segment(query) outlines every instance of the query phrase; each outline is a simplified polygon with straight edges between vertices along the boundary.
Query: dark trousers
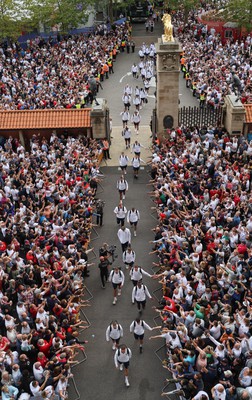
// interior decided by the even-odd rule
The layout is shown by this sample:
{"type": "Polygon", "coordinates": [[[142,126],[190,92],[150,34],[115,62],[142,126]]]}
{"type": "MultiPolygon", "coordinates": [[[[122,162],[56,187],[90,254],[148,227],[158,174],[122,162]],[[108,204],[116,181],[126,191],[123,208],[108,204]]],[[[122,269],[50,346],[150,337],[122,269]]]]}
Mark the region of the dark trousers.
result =
{"type": "Polygon", "coordinates": [[[126,251],[129,245],[129,242],[124,242],[126,243],[121,243],[122,248],[122,252],[126,251]]]}
{"type": "Polygon", "coordinates": [[[96,225],[102,226],[103,224],[103,213],[99,213],[101,214],[97,214],[96,219],[96,225]]]}
{"type": "Polygon", "coordinates": [[[108,270],[107,268],[104,268],[100,269],[100,279],[101,277],[102,286],[105,286],[105,283],[108,279],[108,270]]]}
{"type": "Polygon", "coordinates": [[[146,300],[142,301],[135,301],[137,302],[137,306],[138,310],[141,310],[141,305],[143,310],[144,308],[145,310],[146,300]]]}
{"type": "Polygon", "coordinates": [[[125,222],[125,218],[117,218],[117,224],[121,224],[119,225],[124,226],[125,222]]]}

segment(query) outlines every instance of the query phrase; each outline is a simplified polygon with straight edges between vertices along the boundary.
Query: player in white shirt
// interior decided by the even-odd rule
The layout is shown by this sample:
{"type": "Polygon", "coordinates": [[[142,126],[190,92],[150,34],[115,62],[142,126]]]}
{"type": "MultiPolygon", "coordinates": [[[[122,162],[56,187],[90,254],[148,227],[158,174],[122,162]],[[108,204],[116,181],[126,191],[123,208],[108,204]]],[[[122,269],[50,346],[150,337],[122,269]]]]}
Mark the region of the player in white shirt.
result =
{"type": "Polygon", "coordinates": [[[130,275],[133,285],[136,286],[138,282],[142,280],[143,275],[150,277],[152,277],[153,276],[140,267],[136,265],[130,269],[130,275]]]}
{"type": "Polygon", "coordinates": [[[113,343],[112,349],[115,350],[119,347],[119,342],[120,340],[123,336],[123,329],[121,325],[116,321],[112,321],[109,325],[106,330],[106,341],[109,342],[110,340],[111,339],[113,343]]]}
{"type": "Polygon", "coordinates": [[[141,281],[139,281],[136,286],[135,285],[132,291],[132,302],[134,305],[135,301],[136,301],[139,312],[140,312],[145,309],[146,301],[146,296],[148,296],[151,300],[152,298],[152,297],[149,292],[148,288],[144,285],[143,285],[141,281]]]}
{"type": "Polygon", "coordinates": [[[138,210],[133,207],[132,209],[128,211],[127,216],[127,222],[130,223],[131,226],[133,226],[134,232],[134,236],[137,236],[136,232],[137,228],[138,221],[140,220],[140,214],[138,210]]]}
{"type": "Polygon", "coordinates": [[[125,281],[124,273],[118,268],[120,267],[116,267],[112,270],[111,271],[109,276],[109,280],[112,284],[114,290],[113,293],[114,294],[113,305],[115,305],[117,301],[117,295],[120,296],[121,294],[121,290],[124,284],[124,279],[125,281]]]}
{"type": "Polygon", "coordinates": [[[132,356],[132,353],[130,349],[125,345],[121,345],[116,351],[114,357],[114,362],[117,369],[118,369],[119,367],[121,372],[124,368],[125,383],[128,388],[130,386],[128,378],[129,362],[132,356]]]}
{"type": "Polygon", "coordinates": [[[141,318],[137,318],[131,323],[130,328],[130,332],[134,334],[134,338],[138,341],[140,342],[140,346],[139,350],[141,354],[142,353],[143,347],[143,342],[145,329],[151,331],[156,328],[151,328],[145,321],[140,319],[141,318]]]}
{"type": "MultiPolygon", "coordinates": [[[[129,160],[128,156],[124,154],[124,153],[123,151],[119,157],[119,165],[121,169],[123,174],[126,175],[127,173],[127,167],[129,160]]],[[[127,144],[126,147],[127,149],[127,144]]]]}

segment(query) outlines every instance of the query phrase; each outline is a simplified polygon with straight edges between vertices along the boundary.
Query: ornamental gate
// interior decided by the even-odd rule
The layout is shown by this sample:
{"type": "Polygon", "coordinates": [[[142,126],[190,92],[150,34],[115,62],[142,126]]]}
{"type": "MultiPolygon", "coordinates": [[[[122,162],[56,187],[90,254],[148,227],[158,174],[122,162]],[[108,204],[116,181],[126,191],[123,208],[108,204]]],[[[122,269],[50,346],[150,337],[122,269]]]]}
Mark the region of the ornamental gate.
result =
{"type": "Polygon", "coordinates": [[[183,107],[179,109],[179,118],[178,116],[179,125],[183,125],[187,127],[191,127],[195,126],[200,127],[212,125],[213,126],[217,126],[222,125],[223,110],[221,106],[215,109],[211,107],[202,107],[204,108],[196,107],[192,107],[183,107]]]}

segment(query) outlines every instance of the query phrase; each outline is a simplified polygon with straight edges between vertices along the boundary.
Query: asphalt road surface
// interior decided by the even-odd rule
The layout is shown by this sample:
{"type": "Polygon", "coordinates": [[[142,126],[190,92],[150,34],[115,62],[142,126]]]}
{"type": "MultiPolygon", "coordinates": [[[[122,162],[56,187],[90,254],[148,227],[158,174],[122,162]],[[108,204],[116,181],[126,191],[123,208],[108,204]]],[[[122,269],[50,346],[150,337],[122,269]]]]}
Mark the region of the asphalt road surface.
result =
{"type": "MultiPolygon", "coordinates": [[[[91,307],[83,309],[86,317],[91,323],[90,327],[81,334],[80,340],[89,340],[85,350],[87,357],[86,361],[73,368],[76,386],[82,400],[98,400],[102,399],[125,400],[129,399],[140,400],[154,400],[159,399],[164,385],[164,379],[168,377],[167,371],[163,369],[161,360],[165,358],[165,350],[161,348],[164,340],[160,339],[149,341],[149,336],[158,332],[146,332],[144,342],[143,353],[139,354],[139,348],[129,330],[130,323],[138,316],[136,305],[132,305],[131,300],[132,285],[128,272],[123,266],[121,246],[117,238],[117,232],[118,228],[113,210],[118,205],[119,197],[116,188],[116,181],[120,176],[120,172],[117,166],[117,156],[124,148],[124,144],[118,133],[121,128],[122,94],[124,85],[128,83],[134,87],[137,83],[141,87],[141,81],[134,80],[129,72],[133,63],[138,61],[138,48],[144,42],[148,43],[156,42],[162,31],[161,24],[156,26],[153,33],[145,34],[144,25],[140,24],[133,27],[133,34],[136,45],[136,52],[132,54],[123,53],[119,55],[115,65],[115,73],[103,83],[103,89],[98,95],[107,99],[114,127],[112,144],[113,150],[112,158],[106,166],[102,166],[101,170],[104,176],[96,196],[105,201],[104,218],[104,226],[94,228],[91,245],[95,249],[89,256],[89,262],[95,263],[90,268],[90,276],[86,279],[85,283],[92,296],[90,301],[91,307]],[[124,287],[116,305],[112,305],[113,297],[112,286],[108,282],[105,289],[101,288],[98,266],[98,249],[105,242],[116,245],[116,252],[118,256],[113,265],[119,265],[125,273],[126,279],[124,287]],[[113,358],[114,354],[111,343],[107,343],[105,339],[105,330],[112,320],[117,320],[124,328],[124,337],[121,343],[125,343],[133,352],[129,375],[130,387],[126,388],[124,381],[123,373],[115,369],[113,358]]],[[[157,260],[154,256],[148,254],[152,249],[153,232],[151,230],[156,224],[155,212],[150,208],[154,205],[148,193],[152,188],[147,185],[149,181],[148,166],[144,165],[140,171],[139,179],[135,181],[130,167],[126,177],[130,186],[124,204],[127,208],[136,207],[140,212],[141,217],[137,237],[132,237],[132,247],[136,254],[136,263],[152,274],[152,262],[157,260]]],[[[150,278],[145,277],[144,282],[153,295],[153,300],[147,300],[147,306],[141,317],[151,326],[155,326],[155,322],[160,323],[154,318],[157,316],[152,307],[158,305],[157,298],[161,297],[160,285],[150,278]]],[[[141,112],[142,117],[141,126],[148,127],[155,102],[154,94],[155,88],[154,84],[150,91],[149,102],[141,112]]],[[[185,83],[181,75],[180,88],[180,105],[193,105],[197,104],[193,98],[190,91],[185,88],[185,83]]],[[[147,143],[147,148],[150,143],[149,130],[140,128],[140,139],[147,143]]],[[[69,399],[74,400],[78,398],[78,394],[72,384],[69,389],[69,399]]],[[[146,158],[148,155],[148,149],[144,149],[146,158]]],[[[79,360],[84,360],[81,354],[79,360]]],[[[86,298],[91,297],[87,293],[86,298]]]]}

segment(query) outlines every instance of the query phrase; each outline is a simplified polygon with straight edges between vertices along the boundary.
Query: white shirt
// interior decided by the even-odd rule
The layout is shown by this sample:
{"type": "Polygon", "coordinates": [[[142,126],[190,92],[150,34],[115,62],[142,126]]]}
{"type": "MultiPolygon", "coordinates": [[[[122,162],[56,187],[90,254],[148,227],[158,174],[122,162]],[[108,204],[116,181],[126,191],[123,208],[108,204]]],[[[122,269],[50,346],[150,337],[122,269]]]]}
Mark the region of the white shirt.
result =
{"type": "Polygon", "coordinates": [[[140,267],[137,268],[137,269],[134,267],[132,267],[130,271],[130,274],[131,280],[136,281],[138,281],[142,279],[143,275],[150,277],[151,277],[151,275],[140,267]]]}
{"type": "Polygon", "coordinates": [[[114,210],[114,214],[115,213],[117,218],[121,218],[121,219],[126,217],[127,211],[126,207],[123,206],[122,208],[118,207],[117,206],[114,210]]]}
{"type": "Polygon", "coordinates": [[[109,277],[109,281],[115,284],[121,284],[121,286],[123,286],[125,278],[124,273],[120,270],[117,271],[113,269],[114,270],[111,270],[109,277]]]}
{"type": "Polygon", "coordinates": [[[136,302],[134,301],[139,301],[139,302],[147,300],[146,299],[146,294],[150,299],[152,298],[149,292],[147,287],[146,286],[142,284],[141,287],[135,286],[132,291],[132,303],[136,302]]]}
{"type": "Polygon", "coordinates": [[[135,252],[131,250],[131,251],[126,250],[126,251],[123,252],[123,262],[126,263],[131,264],[129,263],[135,262],[135,258],[136,258],[135,252]]]}
{"type": "Polygon", "coordinates": [[[119,240],[121,244],[128,242],[130,243],[131,241],[131,233],[129,229],[130,228],[125,228],[124,230],[120,228],[118,231],[117,235],[119,240]]]}
{"type": "Polygon", "coordinates": [[[130,222],[136,222],[140,219],[140,215],[139,211],[135,209],[133,212],[133,210],[129,210],[127,214],[127,220],[128,224],[130,222]]]}
{"type": "Polygon", "coordinates": [[[120,190],[124,191],[126,190],[127,192],[128,188],[128,182],[124,179],[122,180],[121,178],[118,182],[117,180],[117,189],[120,190]]]}
{"type": "Polygon", "coordinates": [[[116,340],[123,336],[123,329],[121,325],[120,324],[116,324],[114,329],[113,324],[111,324],[107,327],[106,332],[106,339],[108,342],[110,338],[114,340],[116,340]]]}
{"type": "Polygon", "coordinates": [[[116,368],[118,368],[119,365],[118,362],[122,363],[127,362],[129,361],[132,356],[132,353],[130,349],[128,348],[126,348],[124,353],[123,354],[121,348],[117,349],[114,356],[114,360],[116,368]]]}
{"type": "Polygon", "coordinates": [[[128,156],[124,155],[125,156],[121,155],[120,154],[119,161],[119,165],[122,167],[127,166],[129,160],[128,156]]]}
{"type": "Polygon", "coordinates": [[[152,329],[145,321],[141,320],[140,320],[139,324],[137,321],[133,321],[130,326],[130,330],[131,334],[132,332],[138,335],[143,335],[145,330],[146,329],[151,331],[152,329]]]}

